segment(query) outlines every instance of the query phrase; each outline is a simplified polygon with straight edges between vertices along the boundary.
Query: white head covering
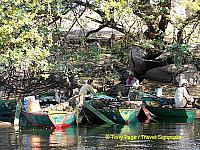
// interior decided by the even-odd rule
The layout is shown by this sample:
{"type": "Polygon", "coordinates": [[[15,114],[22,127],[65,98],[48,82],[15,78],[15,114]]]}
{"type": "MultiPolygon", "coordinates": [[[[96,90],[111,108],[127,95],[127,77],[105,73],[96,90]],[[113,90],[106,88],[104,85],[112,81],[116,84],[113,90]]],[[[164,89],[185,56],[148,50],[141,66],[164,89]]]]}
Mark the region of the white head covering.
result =
{"type": "Polygon", "coordinates": [[[187,80],[185,79],[181,79],[179,82],[179,86],[182,86],[184,84],[189,84],[187,80]]]}

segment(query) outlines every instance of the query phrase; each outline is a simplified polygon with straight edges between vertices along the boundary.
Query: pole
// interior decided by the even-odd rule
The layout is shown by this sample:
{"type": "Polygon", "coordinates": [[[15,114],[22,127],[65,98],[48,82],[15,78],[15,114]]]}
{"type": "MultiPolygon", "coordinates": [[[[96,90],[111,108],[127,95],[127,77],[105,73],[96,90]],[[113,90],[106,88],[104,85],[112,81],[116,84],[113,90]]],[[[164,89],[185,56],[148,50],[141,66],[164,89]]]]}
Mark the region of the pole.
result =
{"type": "Polygon", "coordinates": [[[19,122],[21,110],[20,97],[18,97],[16,108],[15,114],[14,123],[15,126],[19,126],[19,122]]]}

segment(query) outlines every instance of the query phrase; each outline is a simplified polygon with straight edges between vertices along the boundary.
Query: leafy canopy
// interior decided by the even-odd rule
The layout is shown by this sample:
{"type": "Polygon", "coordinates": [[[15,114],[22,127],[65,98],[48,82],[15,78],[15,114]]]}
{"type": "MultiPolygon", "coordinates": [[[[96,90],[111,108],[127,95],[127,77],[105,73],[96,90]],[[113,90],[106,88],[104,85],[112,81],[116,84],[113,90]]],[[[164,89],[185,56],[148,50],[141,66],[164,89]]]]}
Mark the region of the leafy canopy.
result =
{"type": "Polygon", "coordinates": [[[1,0],[0,9],[0,36],[1,34],[0,41],[0,50],[1,54],[0,58],[1,68],[1,72],[8,68],[13,67],[18,70],[25,69],[25,70],[29,69],[34,71],[41,70],[48,70],[48,64],[46,58],[49,54],[49,48],[51,45],[51,33],[49,29],[45,24],[45,20],[40,20],[41,16],[42,16],[42,12],[46,12],[45,15],[47,16],[51,13],[49,10],[49,4],[50,0],[39,1],[35,0],[29,1],[31,0],[23,0],[25,1],[17,0],[1,0]]]}

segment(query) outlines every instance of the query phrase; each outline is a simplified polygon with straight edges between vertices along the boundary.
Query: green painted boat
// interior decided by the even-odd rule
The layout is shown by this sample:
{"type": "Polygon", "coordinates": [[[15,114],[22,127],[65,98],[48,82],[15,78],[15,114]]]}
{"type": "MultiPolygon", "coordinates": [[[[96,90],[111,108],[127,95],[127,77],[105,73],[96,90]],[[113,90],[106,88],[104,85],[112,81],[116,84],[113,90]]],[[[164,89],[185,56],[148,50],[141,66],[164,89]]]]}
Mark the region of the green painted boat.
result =
{"type": "Polygon", "coordinates": [[[48,111],[48,116],[49,118],[56,128],[64,128],[69,126],[75,123],[76,117],[76,113],[75,111],[71,112],[63,111],[50,111],[49,113],[48,111]]]}
{"type": "Polygon", "coordinates": [[[154,117],[153,120],[150,121],[154,122],[167,123],[194,123],[195,119],[196,118],[192,118],[178,117],[154,117]]]}
{"type": "Polygon", "coordinates": [[[47,106],[42,109],[41,110],[41,105],[39,101],[40,100],[35,100],[35,96],[27,96],[29,97],[25,97],[23,101],[23,107],[21,111],[20,117],[25,119],[21,119],[24,123],[29,125],[46,127],[61,128],[67,127],[75,123],[76,119],[76,111],[65,109],[67,107],[63,107],[69,103],[61,103],[58,105],[53,109],[47,107],[47,106]]]}
{"type": "Polygon", "coordinates": [[[16,103],[17,105],[16,100],[0,100],[0,116],[14,117],[15,113],[16,103]]]}
{"type": "Polygon", "coordinates": [[[196,113],[197,109],[195,108],[171,108],[157,107],[149,106],[145,106],[146,109],[156,116],[161,117],[175,117],[190,118],[196,118],[196,113]]]}
{"type": "Polygon", "coordinates": [[[137,121],[137,117],[139,113],[140,109],[140,107],[139,107],[132,109],[97,109],[94,108],[92,109],[89,108],[93,106],[88,107],[89,103],[88,105],[85,105],[85,107],[83,107],[82,111],[84,115],[84,117],[83,121],[84,123],[86,119],[88,123],[89,122],[90,122],[94,124],[101,124],[105,123],[114,124],[120,124],[124,125],[126,124],[130,124],[136,121],[137,121]]]}
{"type": "Polygon", "coordinates": [[[120,109],[110,110],[100,109],[99,111],[103,114],[109,119],[111,120],[116,124],[130,124],[136,121],[140,110],[140,107],[133,109],[120,109]]]}
{"type": "Polygon", "coordinates": [[[21,113],[21,117],[24,117],[28,125],[38,126],[50,128],[64,128],[69,126],[73,124],[75,124],[76,116],[76,115],[75,111],[71,112],[63,111],[56,111],[47,113],[41,112],[30,112],[22,111],[21,113]]]}

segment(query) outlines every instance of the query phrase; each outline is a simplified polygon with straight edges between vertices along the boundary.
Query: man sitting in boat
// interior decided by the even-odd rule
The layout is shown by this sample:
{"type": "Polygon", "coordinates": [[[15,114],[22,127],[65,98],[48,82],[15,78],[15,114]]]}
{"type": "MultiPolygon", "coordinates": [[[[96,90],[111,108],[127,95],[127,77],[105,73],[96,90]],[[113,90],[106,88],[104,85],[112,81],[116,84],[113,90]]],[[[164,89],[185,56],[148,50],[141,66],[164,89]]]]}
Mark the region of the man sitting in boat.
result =
{"type": "Polygon", "coordinates": [[[97,90],[93,88],[93,81],[94,80],[90,79],[85,83],[87,84],[85,84],[81,87],[79,92],[80,98],[80,100],[79,105],[82,106],[84,102],[85,98],[90,96],[90,94],[95,94],[97,90]]]}
{"type": "Polygon", "coordinates": [[[175,94],[175,107],[189,107],[188,103],[190,103],[194,102],[194,100],[192,96],[190,96],[186,88],[188,85],[189,85],[187,80],[185,79],[181,79],[179,82],[179,87],[176,89],[175,94]]]}
{"type": "Polygon", "coordinates": [[[126,88],[126,92],[128,96],[129,100],[135,100],[137,97],[139,93],[134,89],[138,89],[138,88],[140,85],[139,80],[136,78],[135,78],[133,73],[130,73],[126,81],[126,86],[125,84],[126,88]]]}
{"type": "Polygon", "coordinates": [[[130,73],[126,81],[126,86],[136,87],[135,88],[137,89],[138,88],[140,84],[139,85],[139,80],[136,78],[135,78],[133,73],[130,73]]]}

